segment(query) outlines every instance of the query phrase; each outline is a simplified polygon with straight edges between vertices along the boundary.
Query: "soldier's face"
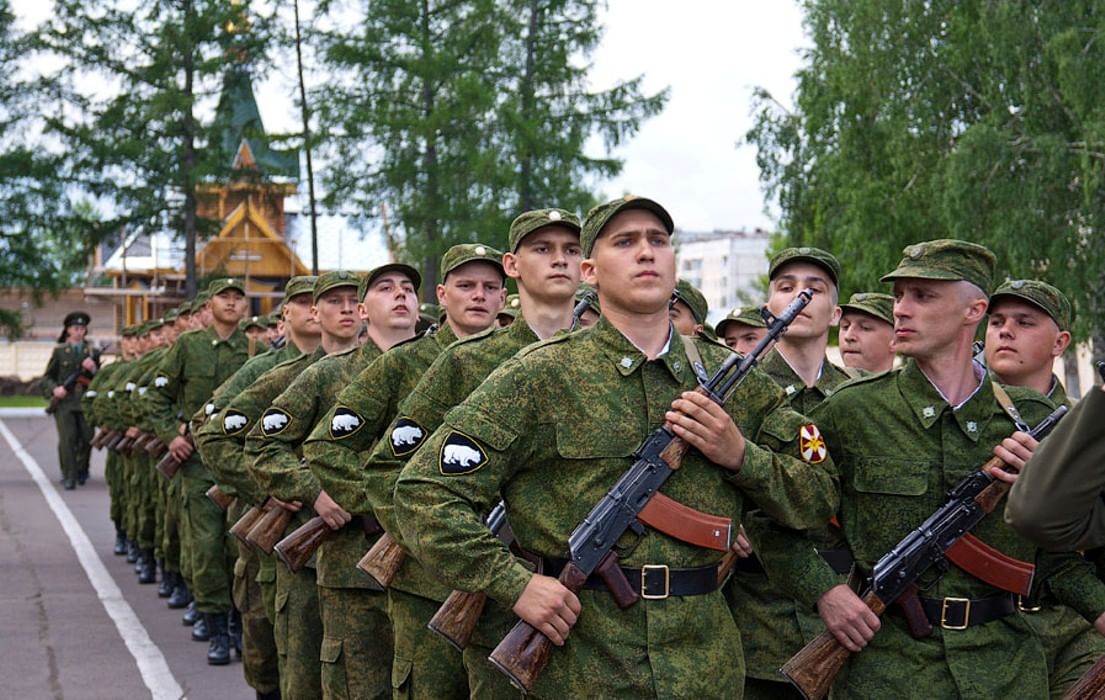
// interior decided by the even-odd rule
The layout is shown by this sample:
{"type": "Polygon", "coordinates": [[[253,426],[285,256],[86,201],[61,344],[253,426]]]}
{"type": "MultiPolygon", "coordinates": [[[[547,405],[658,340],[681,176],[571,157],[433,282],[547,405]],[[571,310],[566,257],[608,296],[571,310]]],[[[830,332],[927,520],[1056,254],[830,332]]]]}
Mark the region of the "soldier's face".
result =
{"type": "Polygon", "coordinates": [[[495,320],[498,313],[505,304],[506,292],[501,274],[497,268],[487,263],[475,261],[463,265],[449,273],[444,283],[437,286],[437,300],[445,309],[449,322],[465,334],[472,334],[488,328],[495,320]]]}
{"type": "Polygon", "coordinates": [[[323,334],[344,341],[353,339],[357,334],[360,324],[360,319],[358,311],[358,288],[351,286],[344,286],[331,289],[320,296],[314,307],[314,312],[323,334]]]}
{"type": "Polygon", "coordinates": [[[689,306],[680,300],[676,300],[671,305],[669,312],[669,317],[676,332],[681,335],[688,336],[693,336],[702,330],[702,325],[698,324],[689,306]]]}
{"type": "Polygon", "coordinates": [[[745,355],[749,354],[767,334],[767,329],[731,322],[725,326],[724,341],[728,347],[745,355]]]}
{"type": "Polygon", "coordinates": [[[812,288],[815,293],[811,301],[788,328],[784,338],[788,340],[826,338],[830,328],[838,323],[841,311],[835,300],[836,292],[831,279],[826,271],[818,265],[802,261],[795,261],[782,266],[770,282],[770,294],[767,305],[770,311],[778,317],[803,289],[812,288]]]}
{"type": "Polygon", "coordinates": [[[882,372],[890,369],[893,365],[894,353],[891,346],[894,336],[893,326],[868,314],[856,311],[847,310],[843,313],[840,323],[839,344],[843,363],[846,367],[862,369],[873,372],[882,372]]]}
{"type": "Polygon", "coordinates": [[[1063,353],[1070,341],[1070,333],[1060,331],[1054,320],[1041,309],[1027,302],[1007,297],[999,297],[994,303],[987,326],[985,349],[987,364],[1004,382],[1015,383],[1018,378],[1042,372],[1051,373],[1054,359],[1063,353]]]}
{"type": "Polygon", "coordinates": [[[66,328],[67,340],[72,343],[78,343],[83,341],[87,333],[87,327],[83,325],[71,325],[66,328]]]}
{"type": "Polygon", "coordinates": [[[524,288],[529,296],[548,302],[563,302],[573,298],[580,279],[581,248],[578,234],[566,227],[554,225],[541,228],[523,238],[516,252],[504,254],[503,263],[507,275],[519,280],[519,286],[524,288]]]}
{"type": "Polygon", "coordinates": [[[593,247],[591,257],[581,263],[584,281],[597,288],[603,314],[617,310],[637,314],[667,313],[675,282],[675,257],[670,235],[658,217],[647,210],[629,209],[614,216],[603,229],[593,247]]]}
{"type": "Polygon", "coordinates": [[[965,340],[968,345],[986,309],[986,298],[974,298],[964,282],[907,278],[894,281],[894,316],[895,320],[893,350],[902,355],[919,359],[937,359],[965,340]]]}
{"type": "Polygon", "coordinates": [[[362,316],[368,321],[370,326],[400,330],[413,330],[418,316],[418,305],[417,292],[411,279],[401,272],[395,271],[379,275],[367,290],[362,306],[362,316]]]}
{"type": "Polygon", "coordinates": [[[207,305],[214,319],[220,323],[226,324],[237,323],[245,316],[247,309],[247,300],[243,293],[235,289],[226,289],[213,296],[207,305]]]}
{"type": "Polygon", "coordinates": [[[286,323],[295,335],[317,337],[321,332],[318,320],[312,312],[312,296],[309,292],[294,296],[285,302],[283,314],[286,323]]]}

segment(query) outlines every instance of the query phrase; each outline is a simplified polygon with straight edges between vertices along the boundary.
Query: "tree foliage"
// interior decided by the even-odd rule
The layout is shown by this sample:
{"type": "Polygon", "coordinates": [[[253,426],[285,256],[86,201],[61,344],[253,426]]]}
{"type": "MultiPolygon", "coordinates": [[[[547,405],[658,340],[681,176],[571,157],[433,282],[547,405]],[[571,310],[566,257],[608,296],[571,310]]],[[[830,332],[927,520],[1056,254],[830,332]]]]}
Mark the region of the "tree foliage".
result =
{"type": "Polygon", "coordinates": [[[953,237],[984,243],[999,256],[999,277],[1039,277],[1067,291],[1079,312],[1078,335],[1102,337],[1103,229],[1105,222],[1105,94],[1099,89],[1105,74],[1105,7],[1091,0],[1010,3],[946,0],[805,0],[805,25],[813,46],[805,52],[792,111],[761,90],[757,95],[757,120],[747,139],[757,146],[764,189],[780,206],[782,227],[792,243],[816,245],[834,251],[845,265],[844,290],[881,289],[878,277],[893,268],[905,244],[940,237],[953,237]]]}

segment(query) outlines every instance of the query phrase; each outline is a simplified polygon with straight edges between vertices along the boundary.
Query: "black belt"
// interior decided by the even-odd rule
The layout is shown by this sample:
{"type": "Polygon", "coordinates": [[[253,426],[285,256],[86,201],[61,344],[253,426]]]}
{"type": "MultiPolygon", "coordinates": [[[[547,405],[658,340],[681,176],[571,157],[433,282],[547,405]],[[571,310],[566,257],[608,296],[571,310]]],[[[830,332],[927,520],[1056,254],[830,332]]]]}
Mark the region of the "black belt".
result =
{"type": "MultiPolygon", "coordinates": [[[[850,551],[846,549],[819,549],[818,553],[830,566],[837,574],[844,575],[850,573],[854,560],[850,551]]],[[[738,559],[733,569],[738,573],[766,575],[766,573],[761,563],[755,555],[738,559]]]]}
{"type": "Polygon", "coordinates": [[[374,515],[354,515],[347,527],[354,528],[361,528],[366,537],[370,538],[384,531],[374,515]]]}
{"type": "Polygon", "coordinates": [[[1007,592],[981,599],[973,599],[950,597],[939,599],[920,597],[919,599],[927,617],[934,627],[939,626],[946,630],[962,630],[976,625],[983,624],[1011,615],[1017,610],[1017,597],[1007,592]]]}
{"type": "MultiPolygon", "coordinates": [[[[718,589],[717,572],[717,564],[698,568],[684,569],[673,569],[661,564],[650,564],[640,568],[620,567],[631,587],[642,598],[648,600],[662,599],[672,596],[690,596],[708,594],[718,589]]],[[[541,558],[541,574],[558,577],[568,560],[557,558],[541,558]]],[[[601,578],[593,573],[586,581],[583,588],[593,590],[609,590],[601,578]]]]}

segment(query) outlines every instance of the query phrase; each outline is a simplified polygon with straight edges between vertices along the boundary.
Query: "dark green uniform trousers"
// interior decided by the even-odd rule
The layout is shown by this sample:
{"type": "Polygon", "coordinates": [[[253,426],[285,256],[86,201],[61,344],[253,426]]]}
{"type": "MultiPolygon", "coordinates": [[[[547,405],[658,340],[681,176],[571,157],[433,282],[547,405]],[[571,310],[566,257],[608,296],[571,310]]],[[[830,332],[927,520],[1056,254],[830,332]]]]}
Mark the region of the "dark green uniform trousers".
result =
{"type": "Polygon", "coordinates": [[[368,700],[389,698],[392,692],[391,673],[393,653],[393,640],[391,624],[387,612],[387,593],[369,589],[320,587],[318,589],[322,616],[323,634],[320,656],[323,700],[368,700]]]}

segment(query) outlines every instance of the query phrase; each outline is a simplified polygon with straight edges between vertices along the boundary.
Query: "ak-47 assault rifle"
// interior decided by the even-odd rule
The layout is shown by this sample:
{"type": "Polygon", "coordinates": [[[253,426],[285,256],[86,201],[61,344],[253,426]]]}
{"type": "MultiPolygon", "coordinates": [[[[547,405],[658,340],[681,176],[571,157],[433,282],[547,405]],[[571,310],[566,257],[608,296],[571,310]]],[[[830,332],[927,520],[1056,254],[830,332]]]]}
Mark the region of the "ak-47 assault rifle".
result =
{"type": "MultiPolygon", "coordinates": [[[[157,464],[156,469],[165,479],[172,480],[181,467],[182,462],[175,457],[171,451],[167,451],[157,464]]],[[[182,436],[194,447],[194,443],[189,425],[185,423],[186,427],[182,436]]]]}
{"type": "Polygon", "coordinates": [[[306,564],[322,544],[347,528],[360,528],[366,537],[372,537],[382,531],[375,518],[363,516],[354,516],[351,522],[336,530],[327,525],[321,516],[315,516],[275,544],[273,550],[279,559],[294,573],[298,573],[306,564]]]}
{"type": "MultiPolygon", "coordinates": [[[[405,553],[399,545],[388,533],[384,532],[377,540],[369,550],[357,563],[357,568],[372,578],[383,588],[388,588],[400,568],[405,557],[405,553]]],[[[598,296],[594,290],[586,290],[573,309],[572,320],[569,327],[569,331],[577,330],[583,314],[598,296]]]]}
{"type": "MultiPolygon", "coordinates": [[[[1011,487],[1009,483],[995,479],[990,472],[992,468],[1005,468],[1005,463],[996,455],[978,470],[969,475],[950,491],[946,503],[903,539],[877,562],[861,596],[865,604],[878,616],[902,596],[905,602],[921,576],[933,566],[946,566],[945,559],[952,559],[951,549],[965,538],[982,519],[993,510],[1011,487]]],[[[827,630],[805,646],[779,670],[809,700],[819,700],[826,696],[833,681],[852,653],[827,630]]],[[[1043,439],[1067,412],[1067,406],[1061,406],[1028,433],[1036,440],[1043,439]]],[[[910,609],[906,607],[907,619],[911,619],[910,609]]],[[[923,617],[924,611],[914,611],[923,617]]]]}
{"type": "Polygon", "coordinates": [[[204,493],[222,512],[227,512],[236,500],[235,496],[229,495],[222,491],[218,484],[214,484],[204,493]]]}
{"type": "MultiPolygon", "coordinates": [[[[63,381],[61,385],[66,391],[66,396],[72,393],[78,384],[87,388],[93,377],[93,373],[90,373],[82,367],[77,367],[79,368],[72,373],[63,381]]],[[[51,415],[56,412],[60,404],[63,399],[52,395],[50,401],[46,409],[46,415],[51,415]]],[[[101,352],[101,348],[97,347],[90,350],[90,357],[98,368],[101,352]]]]}
{"type": "MultiPolygon", "coordinates": [[[[670,425],[666,423],[648,436],[635,453],[635,461],[571,534],[568,542],[569,560],[562,570],[558,580],[572,592],[578,593],[592,574],[600,575],[619,607],[625,608],[635,603],[640,597],[630,585],[619,565],[615,544],[627,530],[643,531],[640,515],[669,477],[680,468],[690,445],[674,434],[670,425]]],[[[507,675],[515,686],[528,693],[549,661],[554,647],[550,640],[525,621],[519,621],[488,657],[491,663],[507,675]]],[[[780,316],[770,319],[767,336],[746,356],[731,354],[710,378],[695,390],[720,404],[724,404],[740,384],[751,372],[768,347],[782,336],[790,324],[812,299],[814,290],[804,288],[780,316]]]]}
{"type": "Polygon", "coordinates": [[[97,449],[101,449],[117,437],[119,431],[110,428],[106,426],[101,426],[98,432],[90,443],[91,446],[97,449]]]}
{"type": "MultiPolygon", "coordinates": [[[[287,509],[269,500],[262,507],[260,516],[256,518],[244,538],[244,542],[253,549],[266,555],[272,555],[275,544],[284,537],[284,532],[296,512],[287,509]]],[[[250,514],[248,511],[244,518],[250,514]]]]}

